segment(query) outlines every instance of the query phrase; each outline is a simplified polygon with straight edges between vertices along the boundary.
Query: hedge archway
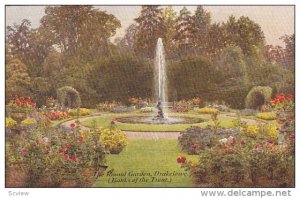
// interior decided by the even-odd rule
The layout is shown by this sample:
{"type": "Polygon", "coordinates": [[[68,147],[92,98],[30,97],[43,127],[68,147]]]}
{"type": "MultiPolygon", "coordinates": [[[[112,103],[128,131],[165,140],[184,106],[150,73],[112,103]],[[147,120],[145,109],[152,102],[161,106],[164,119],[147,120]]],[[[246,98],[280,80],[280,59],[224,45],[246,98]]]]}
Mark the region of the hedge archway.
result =
{"type": "Polygon", "coordinates": [[[76,108],[80,107],[81,103],[80,95],[78,91],[72,87],[70,86],[66,86],[59,88],[57,91],[57,98],[60,104],[63,108],[76,108]]]}

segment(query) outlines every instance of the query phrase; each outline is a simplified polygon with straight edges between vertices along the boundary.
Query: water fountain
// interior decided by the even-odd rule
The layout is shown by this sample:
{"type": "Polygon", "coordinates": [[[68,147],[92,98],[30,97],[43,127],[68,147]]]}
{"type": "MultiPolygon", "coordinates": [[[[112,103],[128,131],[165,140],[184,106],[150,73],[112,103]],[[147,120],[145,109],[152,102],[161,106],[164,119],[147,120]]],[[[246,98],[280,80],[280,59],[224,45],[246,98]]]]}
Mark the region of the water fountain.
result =
{"type": "Polygon", "coordinates": [[[155,76],[158,87],[158,97],[157,105],[156,106],[158,110],[158,112],[157,116],[153,118],[153,120],[160,121],[166,121],[167,119],[164,114],[163,109],[163,103],[166,103],[167,101],[166,93],[167,89],[166,90],[167,85],[166,82],[166,78],[165,59],[163,43],[161,38],[158,38],[156,49],[155,65],[156,75],[155,76]]]}
{"type": "Polygon", "coordinates": [[[154,73],[155,83],[155,97],[157,101],[156,108],[157,106],[157,115],[149,116],[136,116],[122,117],[116,118],[116,121],[123,123],[142,124],[175,124],[190,123],[188,124],[204,122],[205,121],[201,118],[189,116],[168,116],[166,112],[164,112],[164,104],[166,104],[168,100],[167,95],[167,82],[166,67],[164,49],[163,43],[161,38],[158,38],[157,43],[155,57],[155,66],[154,70],[155,74],[154,73]]]}

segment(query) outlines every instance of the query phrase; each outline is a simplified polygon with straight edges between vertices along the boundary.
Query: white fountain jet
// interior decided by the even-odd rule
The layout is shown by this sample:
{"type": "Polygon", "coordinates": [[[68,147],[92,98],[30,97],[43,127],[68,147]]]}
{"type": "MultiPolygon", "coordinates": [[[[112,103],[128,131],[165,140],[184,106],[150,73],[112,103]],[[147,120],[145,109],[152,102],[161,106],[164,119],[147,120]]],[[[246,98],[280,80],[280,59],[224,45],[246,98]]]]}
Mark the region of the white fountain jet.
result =
{"type": "Polygon", "coordinates": [[[158,103],[157,102],[158,113],[157,118],[159,119],[163,119],[167,116],[165,114],[164,116],[163,107],[164,105],[167,101],[167,94],[166,96],[167,89],[167,85],[166,81],[167,75],[166,77],[165,59],[163,43],[161,38],[158,38],[156,49],[155,65],[157,74],[155,75],[158,82],[156,83],[158,86],[158,99],[157,97],[158,103]]]}

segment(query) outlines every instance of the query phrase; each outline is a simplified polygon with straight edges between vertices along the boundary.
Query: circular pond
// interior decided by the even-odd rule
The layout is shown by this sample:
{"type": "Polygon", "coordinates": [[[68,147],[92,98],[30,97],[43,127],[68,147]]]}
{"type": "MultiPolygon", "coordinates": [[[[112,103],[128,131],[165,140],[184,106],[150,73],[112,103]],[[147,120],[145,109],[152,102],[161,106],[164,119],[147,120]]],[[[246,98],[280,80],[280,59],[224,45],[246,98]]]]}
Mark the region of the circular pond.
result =
{"type": "Polygon", "coordinates": [[[144,116],[131,116],[129,117],[118,117],[114,119],[116,121],[122,123],[142,124],[164,124],[168,125],[173,124],[191,124],[204,122],[205,120],[201,118],[193,117],[181,117],[169,116],[168,118],[160,119],[156,119],[156,117],[144,116]]]}

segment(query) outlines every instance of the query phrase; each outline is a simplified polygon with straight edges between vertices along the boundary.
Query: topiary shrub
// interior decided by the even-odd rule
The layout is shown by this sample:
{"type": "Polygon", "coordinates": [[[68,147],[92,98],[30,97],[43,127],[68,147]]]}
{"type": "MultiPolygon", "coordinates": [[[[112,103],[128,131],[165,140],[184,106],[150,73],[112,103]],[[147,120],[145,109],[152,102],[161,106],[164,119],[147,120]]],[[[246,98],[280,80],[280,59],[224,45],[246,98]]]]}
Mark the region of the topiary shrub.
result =
{"type": "Polygon", "coordinates": [[[72,87],[70,86],[66,86],[59,88],[57,91],[57,98],[60,104],[63,108],[76,108],[80,107],[81,103],[80,95],[78,91],[72,87]]]}
{"type": "Polygon", "coordinates": [[[248,94],[245,101],[246,108],[255,109],[261,109],[262,106],[268,101],[270,101],[272,94],[272,88],[270,87],[256,86],[251,89],[248,94]]]}

